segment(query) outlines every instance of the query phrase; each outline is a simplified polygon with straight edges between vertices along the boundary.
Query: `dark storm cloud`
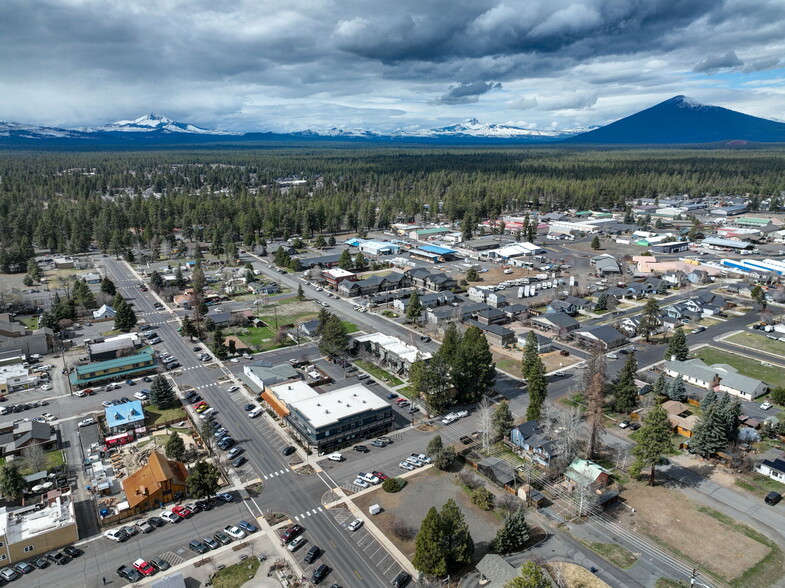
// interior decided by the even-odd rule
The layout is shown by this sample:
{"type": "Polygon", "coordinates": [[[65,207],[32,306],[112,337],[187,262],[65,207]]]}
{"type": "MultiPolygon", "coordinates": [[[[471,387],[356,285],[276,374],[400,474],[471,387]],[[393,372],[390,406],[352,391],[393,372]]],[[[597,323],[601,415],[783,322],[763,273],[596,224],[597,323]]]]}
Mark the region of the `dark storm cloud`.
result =
{"type": "Polygon", "coordinates": [[[268,107],[282,113],[306,103],[315,123],[336,115],[335,125],[368,121],[378,112],[377,128],[389,121],[390,111],[410,113],[414,124],[443,117],[482,115],[497,121],[511,108],[542,114],[541,124],[553,124],[548,113],[606,108],[601,117],[615,116],[626,96],[651,98],[652,88],[694,94],[692,87],[679,88],[706,74],[728,70],[744,75],[781,66],[780,57],[785,51],[781,25],[785,20],[785,2],[766,0],[401,0],[384,5],[360,0],[5,0],[0,3],[0,80],[4,89],[0,117],[34,122],[88,124],[139,115],[152,108],[187,117],[204,125],[256,128],[271,118],[258,114],[268,107]],[[478,110],[471,112],[461,110],[466,104],[478,110]],[[615,106],[606,110],[609,97],[615,106]]]}
{"type": "Polygon", "coordinates": [[[718,55],[708,56],[701,61],[694,67],[693,71],[701,73],[715,73],[721,70],[725,70],[740,67],[745,63],[738,57],[734,51],[729,51],[723,55],[718,55]]]}
{"type": "Polygon", "coordinates": [[[451,87],[448,92],[439,98],[437,102],[443,104],[465,104],[478,102],[479,96],[495,89],[502,89],[502,83],[480,82],[473,82],[468,84],[461,83],[451,87]]]}

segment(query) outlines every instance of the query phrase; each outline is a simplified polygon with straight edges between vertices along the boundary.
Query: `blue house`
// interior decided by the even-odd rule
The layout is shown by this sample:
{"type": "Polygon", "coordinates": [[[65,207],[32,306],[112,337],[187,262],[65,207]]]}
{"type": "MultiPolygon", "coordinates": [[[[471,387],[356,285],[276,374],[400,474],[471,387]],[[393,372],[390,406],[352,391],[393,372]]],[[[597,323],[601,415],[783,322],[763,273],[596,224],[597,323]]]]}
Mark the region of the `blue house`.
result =
{"type": "Polygon", "coordinates": [[[556,454],[556,446],[555,442],[545,437],[539,424],[537,421],[531,420],[511,429],[510,441],[516,451],[525,457],[546,467],[549,467],[551,460],[556,454]]]}
{"type": "Polygon", "coordinates": [[[107,426],[112,433],[117,433],[127,431],[140,426],[144,426],[144,414],[141,401],[137,400],[105,408],[105,415],[107,426]]]}

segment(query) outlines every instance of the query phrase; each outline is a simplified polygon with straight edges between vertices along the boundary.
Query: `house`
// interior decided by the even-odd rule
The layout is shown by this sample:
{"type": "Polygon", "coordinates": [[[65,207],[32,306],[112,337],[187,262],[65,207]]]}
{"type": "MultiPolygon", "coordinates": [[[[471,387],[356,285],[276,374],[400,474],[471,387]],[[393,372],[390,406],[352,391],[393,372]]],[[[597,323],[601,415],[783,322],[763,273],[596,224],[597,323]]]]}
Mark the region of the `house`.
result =
{"type": "Polygon", "coordinates": [[[530,310],[528,306],[524,304],[517,303],[515,304],[508,305],[502,308],[502,311],[507,315],[510,320],[518,319],[522,315],[529,312],[530,310]]]}
{"type": "Polygon", "coordinates": [[[427,308],[425,315],[427,324],[433,326],[439,326],[451,321],[456,322],[463,318],[459,308],[453,307],[440,307],[438,308],[427,308]]]}
{"type": "Polygon", "coordinates": [[[582,313],[590,313],[594,310],[595,304],[593,301],[578,297],[574,296],[568,296],[562,300],[566,303],[571,304],[575,308],[577,312],[582,313]]]}
{"type": "Polygon", "coordinates": [[[664,368],[667,375],[671,377],[681,376],[685,382],[704,389],[712,388],[718,392],[724,392],[741,398],[745,400],[752,400],[768,392],[768,385],[764,382],[738,373],[735,367],[725,364],[714,364],[710,366],[698,358],[685,361],[665,361],[664,368]]]}
{"type": "Polygon", "coordinates": [[[548,304],[546,308],[546,313],[554,313],[561,312],[565,313],[570,316],[574,316],[578,311],[575,305],[569,302],[557,299],[555,299],[548,304]]]}
{"type": "Polygon", "coordinates": [[[376,362],[383,367],[390,369],[394,374],[406,376],[409,371],[411,364],[418,360],[428,361],[433,356],[428,352],[420,351],[417,347],[408,344],[395,337],[379,333],[371,333],[354,337],[351,344],[353,352],[364,351],[373,356],[376,362]]]}
{"type": "Polygon", "coordinates": [[[637,335],[637,332],[641,321],[639,317],[626,317],[621,320],[617,328],[629,337],[633,337],[637,335]]]}
{"type": "Polygon", "coordinates": [[[704,270],[696,269],[686,274],[687,280],[691,283],[697,285],[709,283],[711,280],[708,273],[704,270]]]}
{"type": "Polygon", "coordinates": [[[598,489],[603,488],[611,482],[610,472],[601,466],[591,461],[583,459],[575,459],[568,467],[564,474],[568,481],[568,486],[574,489],[578,486],[588,482],[593,488],[598,489]]]}
{"type": "Polygon", "coordinates": [[[728,307],[728,302],[724,297],[712,291],[702,291],[691,298],[697,301],[701,304],[710,304],[718,307],[723,310],[728,307]]]}
{"type": "Polygon", "coordinates": [[[424,285],[427,289],[434,291],[439,291],[448,290],[457,287],[458,284],[456,279],[446,274],[441,272],[437,273],[431,274],[426,279],[424,285]]]}
{"type": "Polygon", "coordinates": [[[661,279],[668,284],[672,286],[681,287],[685,286],[688,282],[686,275],[683,271],[679,270],[674,270],[666,273],[661,276],[661,279]]]}
{"type": "Polygon", "coordinates": [[[160,507],[166,503],[184,498],[187,493],[186,481],[189,474],[182,463],[167,459],[157,451],[153,451],[148,458],[147,463],[127,478],[121,481],[129,507],[140,512],[160,507]]]}
{"type": "Polygon", "coordinates": [[[556,454],[556,443],[544,436],[540,424],[535,419],[521,424],[511,430],[510,437],[510,442],[514,447],[516,451],[529,459],[547,467],[550,465],[551,460],[556,454]]]}
{"type": "Polygon", "coordinates": [[[475,315],[477,321],[485,325],[496,324],[507,322],[508,318],[506,314],[501,310],[497,308],[492,308],[488,307],[478,311],[475,315]]]}
{"type": "Polygon", "coordinates": [[[661,308],[661,315],[677,321],[689,322],[690,321],[699,318],[702,314],[702,307],[695,301],[686,300],[681,302],[670,304],[661,308]]]}
{"type": "Polygon", "coordinates": [[[580,328],[580,323],[565,313],[558,312],[556,313],[549,313],[530,318],[529,321],[531,325],[542,330],[553,332],[560,336],[580,328]]]}
{"type": "Polygon", "coordinates": [[[277,282],[271,282],[267,284],[262,284],[252,283],[248,285],[250,290],[252,286],[256,286],[252,290],[253,294],[264,295],[278,294],[282,292],[280,286],[277,282]]]}
{"type": "MultiPolygon", "coordinates": [[[[548,353],[554,350],[553,341],[552,339],[540,334],[541,333],[533,332],[537,341],[537,350],[538,354],[548,353]]],[[[517,336],[517,347],[522,350],[525,349],[528,333],[519,333],[517,336]]]]}
{"type": "Polygon", "coordinates": [[[40,446],[45,452],[57,448],[57,434],[54,428],[47,423],[41,423],[34,420],[26,419],[0,424],[0,457],[7,461],[9,457],[20,455],[27,447],[40,446]]]}
{"type": "Polygon", "coordinates": [[[111,306],[104,304],[97,310],[92,311],[93,320],[113,320],[115,316],[116,312],[111,306]]]}
{"type": "Polygon", "coordinates": [[[692,436],[695,428],[698,422],[698,417],[693,412],[690,406],[681,402],[670,400],[663,403],[662,407],[668,415],[668,419],[673,431],[688,438],[692,436]]]}
{"type": "Polygon", "coordinates": [[[95,273],[88,273],[83,276],[83,278],[87,284],[98,284],[100,283],[102,278],[99,274],[95,273]]]}
{"type": "Polygon", "coordinates": [[[475,466],[478,471],[493,482],[502,487],[514,487],[515,483],[515,472],[511,465],[501,458],[495,457],[488,457],[476,463],[475,466]]]}
{"type": "Polygon", "coordinates": [[[781,483],[785,484],[785,460],[779,459],[768,460],[766,459],[761,462],[756,468],[757,472],[772,479],[781,483]]]}
{"type": "Polygon", "coordinates": [[[302,334],[312,338],[318,336],[318,331],[320,323],[319,319],[313,319],[301,323],[298,327],[302,334]]]}
{"type": "Polygon", "coordinates": [[[602,349],[606,350],[610,350],[625,344],[626,340],[626,336],[614,328],[606,325],[602,325],[574,332],[573,337],[580,342],[590,346],[599,344],[602,349]]]}
{"type": "Polygon", "coordinates": [[[500,293],[494,292],[488,292],[485,301],[487,304],[495,308],[499,308],[504,306],[508,303],[505,295],[500,293]]]}
{"type": "Polygon", "coordinates": [[[647,296],[656,292],[655,288],[651,284],[647,282],[633,282],[628,285],[627,289],[631,297],[635,299],[645,298],[647,296]]]}
{"type": "Polygon", "coordinates": [[[493,553],[488,553],[476,564],[475,568],[480,575],[479,581],[479,585],[485,588],[503,588],[511,583],[514,579],[520,575],[520,568],[515,567],[509,563],[500,555],[493,553]]]}
{"type": "Polygon", "coordinates": [[[468,289],[467,294],[470,301],[477,302],[485,302],[486,296],[490,291],[486,288],[473,286],[468,289]]]}
{"type": "Polygon", "coordinates": [[[25,325],[16,321],[11,313],[0,313],[0,352],[21,352],[27,355],[37,354],[44,355],[53,349],[54,343],[53,330],[42,326],[36,330],[30,329],[25,325]]]}
{"type": "Polygon", "coordinates": [[[296,380],[300,380],[300,375],[291,364],[287,363],[274,365],[266,361],[257,361],[243,366],[243,372],[240,376],[241,380],[256,394],[261,394],[274,385],[284,382],[296,380]]]}
{"type": "Polygon", "coordinates": [[[504,347],[514,345],[516,337],[515,333],[509,329],[500,326],[496,324],[486,324],[473,320],[469,319],[463,322],[466,326],[477,326],[484,334],[489,344],[504,347]]]}
{"type": "Polygon", "coordinates": [[[139,333],[124,333],[117,336],[94,340],[87,344],[87,348],[90,361],[99,361],[118,357],[134,353],[142,344],[139,333]]]}
{"type": "MultiPolygon", "coordinates": [[[[449,291],[437,292],[419,295],[419,300],[421,305],[426,308],[429,308],[441,306],[452,303],[459,299],[456,295],[449,291]]],[[[405,313],[409,305],[410,296],[394,300],[393,306],[398,312],[405,313]]]]}
{"type": "Polygon", "coordinates": [[[621,268],[616,258],[608,254],[598,255],[590,259],[590,264],[595,267],[596,272],[601,275],[614,274],[621,274],[621,268]]]}
{"type": "Polygon", "coordinates": [[[334,288],[338,286],[343,280],[356,281],[357,279],[357,275],[350,271],[344,270],[340,268],[331,268],[321,272],[321,277],[325,279],[328,285],[334,288]]]}

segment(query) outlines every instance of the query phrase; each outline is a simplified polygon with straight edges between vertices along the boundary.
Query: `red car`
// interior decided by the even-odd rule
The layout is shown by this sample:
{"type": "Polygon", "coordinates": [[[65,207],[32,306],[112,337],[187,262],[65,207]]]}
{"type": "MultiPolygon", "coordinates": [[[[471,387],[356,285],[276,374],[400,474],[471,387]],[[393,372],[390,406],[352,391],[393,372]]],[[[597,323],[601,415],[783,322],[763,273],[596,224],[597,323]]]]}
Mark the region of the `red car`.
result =
{"type": "Polygon", "coordinates": [[[284,532],[281,537],[284,542],[288,542],[301,534],[305,530],[300,524],[295,524],[295,525],[288,527],[284,532]]]}
{"type": "Polygon", "coordinates": [[[142,559],[138,559],[132,564],[135,569],[145,576],[149,576],[154,575],[156,571],[154,567],[148,562],[142,559]]]}
{"type": "Polygon", "coordinates": [[[191,510],[183,506],[177,505],[179,506],[175,506],[171,509],[173,513],[182,518],[186,518],[192,515],[193,513],[191,510]]]}
{"type": "Polygon", "coordinates": [[[383,481],[387,479],[389,477],[382,472],[378,471],[373,471],[372,474],[378,478],[383,481]]]}

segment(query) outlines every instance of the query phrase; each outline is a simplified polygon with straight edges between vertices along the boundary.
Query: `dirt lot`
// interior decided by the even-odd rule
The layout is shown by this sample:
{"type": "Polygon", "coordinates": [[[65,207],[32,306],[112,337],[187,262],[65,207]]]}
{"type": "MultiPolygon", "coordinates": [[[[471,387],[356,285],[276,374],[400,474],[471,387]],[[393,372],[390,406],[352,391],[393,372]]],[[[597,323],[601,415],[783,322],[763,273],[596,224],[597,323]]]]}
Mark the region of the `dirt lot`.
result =
{"type": "Polygon", "coordinates": [[[634,508],[637,512],[632,516],[622,516],[621,521],[641,532],[658,538],[710,571],[730,581],[742,576],[744,572],[760,561],[770,552],[770,548],[729,527],[712,517],[697,510],[697,505],[670,489],[660,486],[650,488],[641,483],[631,483],[625,489],[623,495],[627,505],[634,508]],[[733,557],[729,557],[729,546],[732,546],[733,557]]]}
{"type": "Polygon", "coordinates": [[[567,588],[610,588],[610,586],[585,568],[572,563],[562,562],[550,562],[544,566],[558,585],[567,588]]]}
{"type": "MultiPolygon", "coordinates": [[[[501,369],[511,374],[516,377],[521,377],[521,364],[523,352],[506,349],[502,349],[492,345],[492,351],[495,363],[501,369]]],[[[561,356],[557,350],[540,356],[545,365],[546,373],[562,368],[566,368],[571,365],[580,361],[580,359],[574,356],[561,356]]]]}
{"type": "Polygon", "coordinates": [[[488,545],[501,525],[501,520],[491,512],[481,511],[472,505],[468,495],[458,484],[454,473],[444,472],[431,468],[417,475],[407,478],[408,484],[401,492],[392,494],[384,492],[381,488],[356,498],[355,502],[365,513],[371,504],[378,504],[383,508],[382,512],[374,517],[372,522],[409,558],[413,557],[415,547],[414,540],[401,541],[393,532],[393,527],[396,521],[401,521],[415,530],[419,530],[420,525],[430,507],[435,506],[438,510],[450,498],[454,499],[462,511],[469,526],[476,546],[474,556],[476,561],[488,552],[488,545]]]}

